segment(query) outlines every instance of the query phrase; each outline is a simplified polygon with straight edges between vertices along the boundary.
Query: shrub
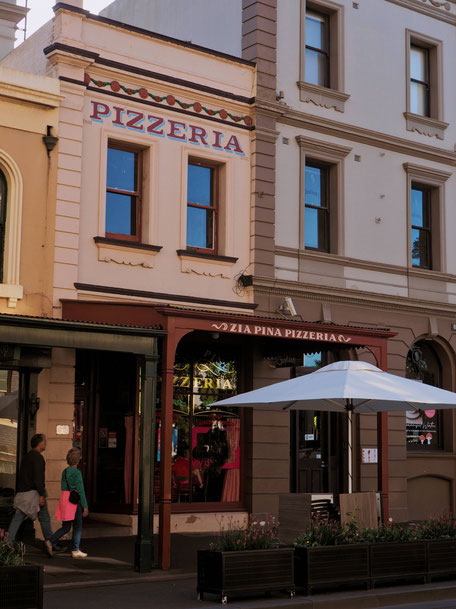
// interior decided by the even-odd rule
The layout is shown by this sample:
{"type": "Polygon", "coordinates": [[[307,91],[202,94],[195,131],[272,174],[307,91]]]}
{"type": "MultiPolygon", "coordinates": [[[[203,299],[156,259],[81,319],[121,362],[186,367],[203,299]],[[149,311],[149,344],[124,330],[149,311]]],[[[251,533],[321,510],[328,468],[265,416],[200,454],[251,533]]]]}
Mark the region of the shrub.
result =
{"type": "Polygon", "coordinates": [[[312,547],[321,546],[342,545],[346,544],[359,543],[362,541],[356,523],[355,519],[352,515],[352,520],[347,524],[343,526],[340,522],[333,520],[329,520],[322,518],[318,515],[314,516],[302,535],[296,539],[294,545],[312,547]]]}
{"type": "Polygon", "coordinates": [[[377,528],[367,528],[359,531],[355,519],[352,515],[352,520],[344,526],[336,521],[330,521],[314,518],[305,530],[304,534],[297,538],[294,545],[311,547],[361,543],[406,542],[413,541],[456,538],[456,520],[452,515],[447,514],[415,523],[394,523],[382,524],[377,528]]]}
{"type": "Polygon", "coordinates": [[[415,526],[417,534],[419,538],[424,540],[456,538],[456,521],[453,515],[449,514],[446,514],[418,522],[415,526]]]}
{"type": "Polygon", "coordinates": [[[5,566],[19,566],[24,564],[24,559],[25,549],[24,544],[15,542],[10,545],[7,543],[8,539],[8,533],[2,529],[0,529],[0,567],[5,566]]]}
{"type": "Polygon", "coordinates": [[[223,516],[219,523],[220,530],[219,531],[217,541],[210,544],[210,550],[227,551],[254,550],[261,549],[268,549],[277,547],[279,542],[278,537],[278,521],[274,516],[270,515],[260,517],[250,516],[246,527],[241,523],[230,518],[227,524],[227,528],[224,528],[223,516]]]}

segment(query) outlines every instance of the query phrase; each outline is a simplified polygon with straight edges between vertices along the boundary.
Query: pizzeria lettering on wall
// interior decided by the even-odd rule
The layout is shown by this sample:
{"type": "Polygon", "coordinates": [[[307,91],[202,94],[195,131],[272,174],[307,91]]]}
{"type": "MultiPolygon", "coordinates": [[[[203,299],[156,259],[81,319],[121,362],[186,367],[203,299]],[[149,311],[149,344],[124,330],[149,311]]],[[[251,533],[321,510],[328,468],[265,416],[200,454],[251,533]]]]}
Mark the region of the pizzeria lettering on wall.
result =
{"type": "Polygon", "coordinates": [[[111,124],[116,127],[128,129],[140,133],[148,134],[155,137],[160,137],[182,142],[187,142],[194,145],[243,156],[245,155],[237,137],[233,134],[227,134],[215,129],[208,129],[182,121],[163,118],[154,114],[144,113],[118,105],[113,105],[91,100],[91,113],[89,118],[94,122],[103,123],[109,119],[111,124]]]}
{"type": "Polygon", "coordinates": [[[223,322],[219,324],[214,323],[210,325],[214,330],[231,333],[242,334],[271,337],[296,339],[326,342],[345,343],[351,342],[351,337],[336,333],[311,331],[288,328],[273,327],[264,325],[255,325],[223,322]]]}

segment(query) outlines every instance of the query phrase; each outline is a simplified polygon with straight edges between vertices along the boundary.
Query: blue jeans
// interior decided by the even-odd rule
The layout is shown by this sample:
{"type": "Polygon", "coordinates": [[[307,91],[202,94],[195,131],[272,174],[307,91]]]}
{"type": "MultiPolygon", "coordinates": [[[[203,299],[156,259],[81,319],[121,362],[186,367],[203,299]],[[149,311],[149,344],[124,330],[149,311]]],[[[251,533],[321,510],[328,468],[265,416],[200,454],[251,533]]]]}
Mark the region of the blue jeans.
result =
{"type": "MultiPolygon", "coordinates": [[[[48,511],[47,502],[40,509],[37,516],[39,521],[44,539],[47,540],[52,536],[52,532],[50,520],[50,516],[48,511]]],[[[15,540],[17,532],[23,521],[28,517],[22,511],[17,508],[11,521],[8,532],[8,542],[11,543],[15,540]]]]}
{"type": "Polygon", "coordinates": [[[70,531],[71,527],[73,527],[72,539],[73,547],[73,551],[79,550],[80,543],[82,532],[83,519],[82,514],[82,509],[80,504],[78,504],[76,510],[75,517],[73,521],[63,521],[61,528],[56,531],[49,539],[53,547],[61,537],[70,531]]]}

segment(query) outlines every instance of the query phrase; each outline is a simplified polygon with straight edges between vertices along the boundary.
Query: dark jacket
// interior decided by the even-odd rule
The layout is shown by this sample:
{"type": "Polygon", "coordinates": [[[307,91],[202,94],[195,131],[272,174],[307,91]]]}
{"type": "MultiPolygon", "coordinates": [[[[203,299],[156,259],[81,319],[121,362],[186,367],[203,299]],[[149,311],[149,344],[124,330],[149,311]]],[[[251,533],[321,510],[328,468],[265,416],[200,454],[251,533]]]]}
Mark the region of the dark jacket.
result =
{"type": "Polygon", "coordinates": [[[41,453],[36,450],[32,449],[24,456],[21,462],[19,471],[17,487],[17,492],[25,492],[33,490],[37,490],[40,496],[45,496],[45,461],[41,453]]]}

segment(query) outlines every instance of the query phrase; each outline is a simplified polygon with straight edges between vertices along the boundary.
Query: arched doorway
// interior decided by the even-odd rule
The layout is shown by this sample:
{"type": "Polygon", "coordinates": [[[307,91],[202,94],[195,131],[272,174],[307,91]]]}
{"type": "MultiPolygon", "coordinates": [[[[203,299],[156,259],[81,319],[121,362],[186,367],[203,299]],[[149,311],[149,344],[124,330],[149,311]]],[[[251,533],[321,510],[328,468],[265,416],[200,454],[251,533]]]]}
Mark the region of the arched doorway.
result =
{"type": "MultiPolygon", "coordinates": [[[[406,427],[407,449],[411,450],[426,451],[443,450],[442,419],[443,413],[430,408],[417,411],[406,411],[406,427]]],[[[406,360],[406,377],[417,381],[438,387],[442,387],[443,374],[441,361],[432,341],[421,340],[417,342],[409,349],[406,360]]]]}

